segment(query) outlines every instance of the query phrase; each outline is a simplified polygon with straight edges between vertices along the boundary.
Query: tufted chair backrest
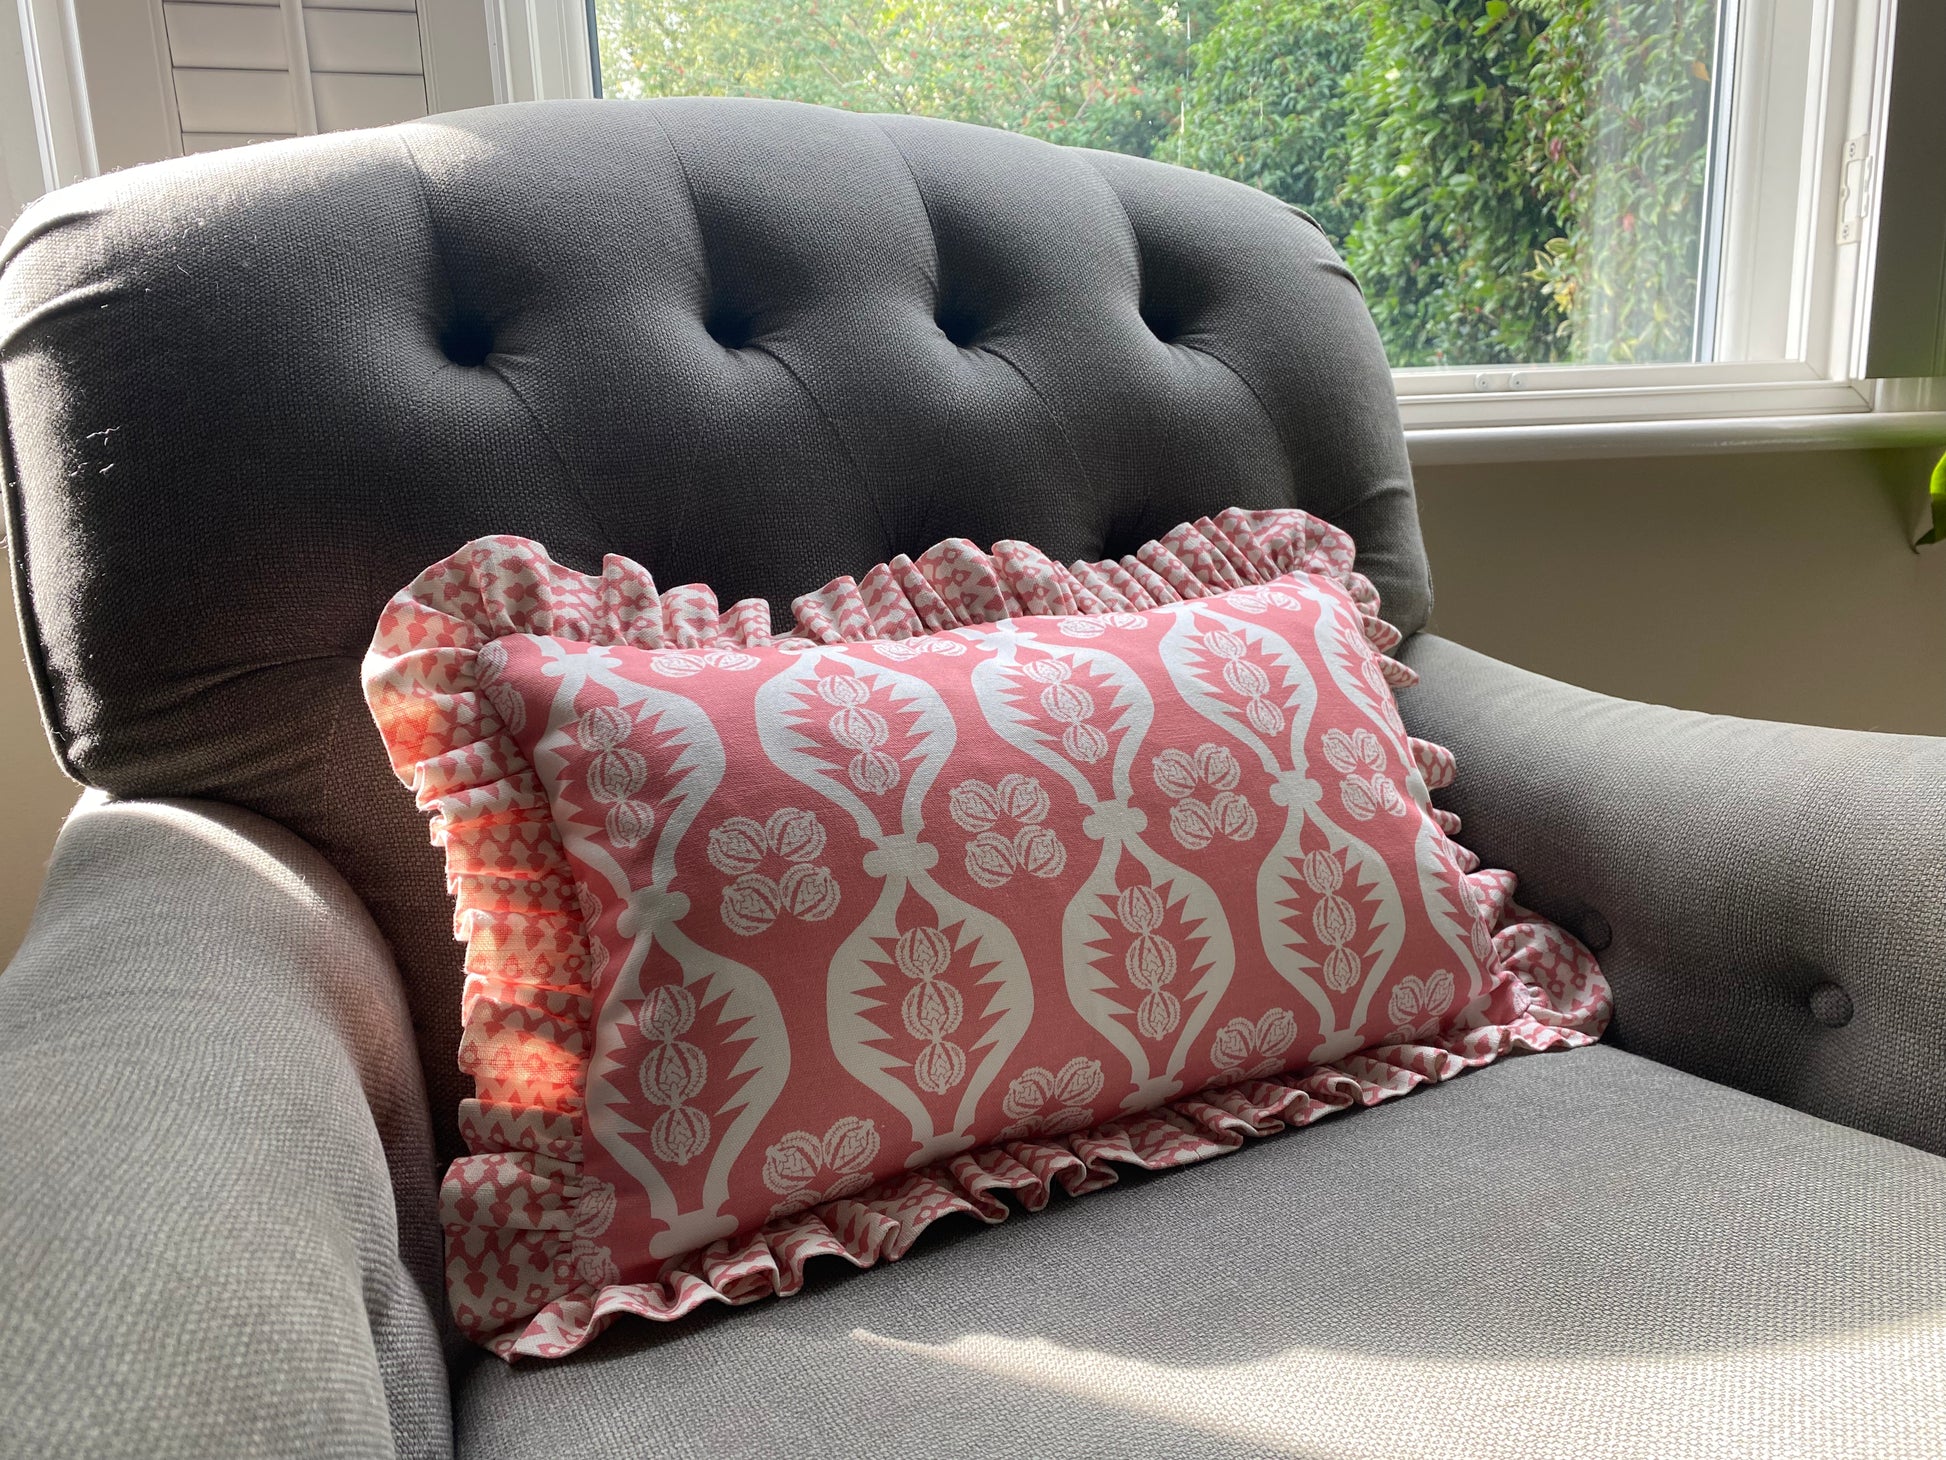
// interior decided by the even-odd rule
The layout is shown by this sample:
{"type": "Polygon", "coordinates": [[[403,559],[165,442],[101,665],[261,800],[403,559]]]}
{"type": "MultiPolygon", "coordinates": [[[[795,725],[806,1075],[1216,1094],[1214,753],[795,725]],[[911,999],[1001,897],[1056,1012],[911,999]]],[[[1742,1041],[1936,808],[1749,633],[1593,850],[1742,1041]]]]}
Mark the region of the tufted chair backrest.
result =
{"type": "Polygon", "coordinates": [[[955,124],[754,101],[686,100],[512,106],[171,162],[65,189],[28,210],[0,255],[0,362],[11,544],[28,642],[54,744],[72,775],[122,796],[203,796],[256,809],[307,837],[346,874],[392,942],[412,999],[442,1143],[453,1151],[460,953],[425,824],[391,777],[358,691],[359,665],[382,603],[421,568],[479,534],[523,533],[585,571],[611,551],[641,560],[663,584],[707,580],[723,600],[768,596],[781,623],[795,594],[948,536],[1027,539],[1062,559],[1124,554],[1183,520],[1231,506],[1299,505],[1351,531],[1391,620],[1408,633],[1422,625],[1429,594],[1402,437],[1383,353],[1353,280],[1312,223],[1261,193],[1189,171],[955,124]]]}

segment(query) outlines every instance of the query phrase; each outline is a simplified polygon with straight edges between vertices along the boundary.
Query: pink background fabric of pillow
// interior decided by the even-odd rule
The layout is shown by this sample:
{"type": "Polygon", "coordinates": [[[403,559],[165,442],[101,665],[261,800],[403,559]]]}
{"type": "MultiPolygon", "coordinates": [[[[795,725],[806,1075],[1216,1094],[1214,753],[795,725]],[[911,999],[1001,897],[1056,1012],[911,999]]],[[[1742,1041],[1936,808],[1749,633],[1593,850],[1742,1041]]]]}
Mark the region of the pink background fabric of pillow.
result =
{"type": "Polygon", "coordinates": [[[951,541],[797,600],[795,633],[774,639],[761,601],[722,610],[700,585],[659,592],[640,566],[614,556],[590,579],[518,537],[479,540],[427,571],[388,606],[366,665],[367,694],[397,770],[433,817],[468,951],[461,1064],[477,1081],[460,1119],[472,1154],[452,1164],[443,1189],[451,1304],[461,1329],[505,1358],[569,1353],[622,1313],[672,1320],[700,1304],[795,1292],[811,1256],[893,1260],[944,1214],[1005,1218],[1008,1194],[1029,1208],[1114,1183],[1116,1166],[1171,1167],[1515,1053],[1590,1043],[1606,1024],[1609,991],[1585,948],[1512,902],[1513,876],[1479,868],[1427,794],[1454,775],[1447,752],[1405,735],[1391,688],[1410,679],[1345,535],[1298,511],[1233,512],[1185,526],[1117,563],[1055,565],[1026,544],[951,541]]]}

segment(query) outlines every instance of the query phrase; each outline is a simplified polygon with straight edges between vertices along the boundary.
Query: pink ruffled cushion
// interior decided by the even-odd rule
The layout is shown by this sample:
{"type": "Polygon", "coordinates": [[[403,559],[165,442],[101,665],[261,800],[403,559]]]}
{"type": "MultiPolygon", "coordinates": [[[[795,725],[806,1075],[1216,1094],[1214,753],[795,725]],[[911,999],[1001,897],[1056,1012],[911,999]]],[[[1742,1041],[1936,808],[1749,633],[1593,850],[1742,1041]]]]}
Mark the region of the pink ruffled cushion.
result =
{"type": "MultiPolygon", "coordinates": [[[[812,1256],[895,1260],[930,1223],[954,1211],[1002,1221],[1008,1195],[1029,1208],[1114,1183],[1117,1166],[1175,1167],[1514,1053],[1592,1042],[1606,1025],[1609,993],[1585,948],[1512,902],[1513,881],[1447,839],[1459,823],[1424,800],[1455,773],[1450,753],[1403,735],[1389,687],[1412,682],[1346,535],[1298,511],[1232,512],[1181,527],[1122,561],[1059,566],[1026,544],[948,542],[797,599],[795,633],[775,640],[761,600],[722,609],[701,585],[660,591],[639,565],[610,556],[597,580],[562,568],[521,538],[482,539],[424,573],[388,606],[367,662],[367,693],[397,770],[432,816],[468,951],[461,1063],[477,1080],[460,1120],[472,1154],[453,1163],[443,1190],[451,1300],[461,1328],[503,1357],[561,1355],[585,1344],[620,1312],[670,1320],[705,1302],[794,1293],[812,1256]],[[853,1047],[846,1068],[785,1094],[771,1025],[809,1004],[824,1035],[825,962],[780,1006],[767,991],[790,975],[750,950],[837,932],[878,885],[958,887],[936,899],[977,921],[982,890],[1011,918],[1044,888],[1066,904],[1094,843],[1163,866],[1139,833],[1079,818],[1142,802],[1087,777],[1132,732],[1091,708],[1104,691],[1087,650],[1150,641],[1184,614],[1152,612],[1218,596],[1225,623],[1306,625],[1308,673],[1366,716],[1306,741],[1332,766],[1340,822],[1394,832],[1431,923],[1400,920],[1386,971],[1338,925],[1315,950],[1350,962],[1370,1007],[1323,1040],[1284,975],[1239,957],[1233,982],[1197,1001],[1213,966],[1144,886],[1122,883],[1130,1010],[1053,1030],[1053,1015],[1092,997],[1063,985],[1060,950],[1030,982],[1048,1032],[995,1033],[993,980],[953,972],[951,937],[882,938],[847,996],[884,982],[889,1024],[853,1047]],[[721,902],[687,896],[706,884],[649,865],[689,809],[679,793],[711,736],[648,733],[610,690],[557,702],[555,687],[576,674],[658,700],[661,728],[700,703],[728,729],[751,716],[745,685],[789,681],[796,663],[841,671],[821,685],[834,754],[753,789],[764,760],[739,759],[738,793],[760,814],[702,819],[721,902]],[[997,702],[969,666],[1001,659],[990,629],[1023,618],[1055,620],[1008,638],[1050,719],[1016,741],[1067,749],[938,776],[926,850],[943,870],[917,878],[913,836],[880,836],[855,868],[841,860],[843,803],[892,797],[925,748],[872,685],[933,686],[955,706],[997,702]],[[1179,1057],[1175,1084],[1123,1062],[1137,1093],[1117,1101],[1113,1024],[1142,1047],[1174,1033],[1195,1005],[1208,1051],[1179,1057]],[[894,1140],[894,1106],[845,1075],[876,1063],[912,1071],[913,1141],[894,1140]],[[651,986],[639,968],[667,952],[640,932],[655,922],[691,950],[678,975],[651,986]],[[740,1200],[722,1182],[689,1210],[672,1186],[707,1162],[743,1179],[740,1200]],[[985,1071],[975,1117],[949,1121],[936,1106],[985,1071]],[[764,1113],[728,1159],[725,1127],[761,1105],[764,1113]],[[1400,790],[1385,745],[1408,763],[1400,790]]],[[[1285,836],[1321,786],[1289,768],[1274,785],[1249,767],[1249,736],[1282,719],[1244,634],[1203,635],[1231,674],[1231,711],[1205,708],[1195,736],[1144,759],[1151,844],[1173,837],[1176,861],[1272,843],[1275,809],[1297,796],[1285,836]]],[[[1383,942],[1359,906],[1337,895],[1349,852],[1309,864],[1298,842],[1284,882],[1357,932],[1383,942]]],[[[955,709],[960,756],[984,734],[971,712],[955,709]]],[[[831,1037],[790,1045],[807,1075],[831,1037]]]]}

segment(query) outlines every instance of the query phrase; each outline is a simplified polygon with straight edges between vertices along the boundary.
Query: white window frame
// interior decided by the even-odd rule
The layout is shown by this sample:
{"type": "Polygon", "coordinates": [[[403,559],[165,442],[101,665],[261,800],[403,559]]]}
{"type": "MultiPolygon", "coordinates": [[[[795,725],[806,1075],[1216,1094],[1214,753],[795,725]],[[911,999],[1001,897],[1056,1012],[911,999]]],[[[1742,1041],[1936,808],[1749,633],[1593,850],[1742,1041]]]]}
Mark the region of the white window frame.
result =
{"type": "Polygon", "coordinates": [[[1737,74],[1724,108],[1728,142],[1716,162],[1725,176],[1714,312],[1719,354],[1747,357],[1706,363],[1611,367],[1553,366],[1465,371],[1394,371],[1414,463],[1946,443],[1946,379],[1865,379],[1866,336],[1879,215],[1873,204],[1880,181],[1897,0],[1723,0],[1730,24],[1737,26],[1737,74]]]}
{"type": "MultiPolygon", "coordinates": [[[[1716,322],[1717,362],[1614,366],[1571,365],[1395,371],[1402,419],[1412,435],[1488,427],[1542,428],[1742,422],[1737,439],[1760,437],[1763,418],[1868,415],[1888,404],[1861,371],[1867,294],[1859,260],[1871,255],[1876,219],[1870,205],[1882,132],[1893,0],[1724,0],[1727,19],[1736,29],[1736,74],[1729,92],[1723,153],[1714,161],[1726,177],[1720,227],[1717,298],[1707,304],[1716,322]]],[[[1704,439],[1707,427],[1664,432],[1685,443],[1704,439]]],[[[1886,437],[1887,427],[1860,422],[1859,438],[1886,437]]],[[[1941,431],[1941,422],[1908,421],[1907,432],[1941,431]]],[[[1822,434],[1846,435],[1833,423],[1822,434]]]]}
{"type": "Polygon", "coordinates": [[[590,15],[585,0],[485,0],[495,103],[550,99],[589,99],[595,95],[594,39],[589,30],[590,15]]]}
{"type": "Polygon", "coordinates": [[[37,159],[40,192],[96,175],[100,171],[72,4],[67,0],[0,0],[14,9],[4,48],[11,63],[17,54],[31,126],[30,135],[20,135],[21,118],[9,116],[4,143],[16,187],[31,183],[34,168],[25,164],[29,155],[37,159]]]}

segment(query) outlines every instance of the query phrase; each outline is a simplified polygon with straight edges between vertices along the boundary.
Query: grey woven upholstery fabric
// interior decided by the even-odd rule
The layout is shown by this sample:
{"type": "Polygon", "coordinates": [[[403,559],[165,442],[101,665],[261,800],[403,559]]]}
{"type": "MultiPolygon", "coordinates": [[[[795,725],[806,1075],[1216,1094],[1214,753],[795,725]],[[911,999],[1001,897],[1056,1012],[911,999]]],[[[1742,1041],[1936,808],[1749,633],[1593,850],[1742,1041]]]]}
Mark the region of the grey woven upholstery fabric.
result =
{"type": "Polygon", "coordinates": [[[192,795],[245,805],[298,832],[350,879],[391,943],[406,979],[444,1153],[457,1151],[459,965],[437,853],[389,771],[357,690],[359,664],[383,601],[425,566],[479,534],[523,533],[585,571],[611,551],[639,559],[665,584],[707,579],[723,599],[791,597],[950,535],[1029,540],[1061,559],[1124,553],[1182,521],[1229,506],[1302,505],[1353,533],[1394,623],[1409,632],[1425,619],[1428,590],[1404,447],[1382,349],[1353,280],[1312,223],[1264,195],[1199,173],[928,119],[867,117],[782,103],[703,100],[509,107],[158,164],[60,191],[27,210],[0,255],[0,400],[25,627],[58,751],[77,778],[124,796],[192,795]]]}
{"type": "Polygon", "coordinates": [[[437,1456],[451,1454],[447,1371],[434,1312],[440,1263],[429,1118],[397,975],[377,930],[340,878],[296,838],[248,813],[185,801],[84,806],[63,829],[43,899],[20,955],[0,979],[0,1233],[9,1342],[0,1347],[0,1457],[437,1456]]]}
{"type": "Polygon", "coordinates": [[[811,1292],[663,1327],[630,1321],[569,1362],[521,1367],[481,1362],[456,1399],[461,1451],[476,1460],[546,1460],[623,1455],[917,1460],[1088,1454],[1142,1460],[1301,1456],[1319,1460],[1689,1460],[1922,1460],[1946,1452],[1946,1162],[1599,1046],[1511,1059],[1402,1100],[1256,1144],[1212,1162],[949,1236],[929,1235],[900,1263],[858,1274],[827,1260],[811,1292]]]}
{"type": "Polygon", "coordinates": [[[1402,652],[1424,678],[1400,699],[1409,728],[1454,750],[1458,781],[1438,799],[1464,818],[1462,838],[1491,864],[1518,870],[1521,900],[1578,931],[1596,950],[1617,998],[1610,1040],[1644,1055],[1843,1123],[1946,1154],[1946,741],[1746,721],[1615,700],[1525,672],[1426,634],[1402,652]]]}

